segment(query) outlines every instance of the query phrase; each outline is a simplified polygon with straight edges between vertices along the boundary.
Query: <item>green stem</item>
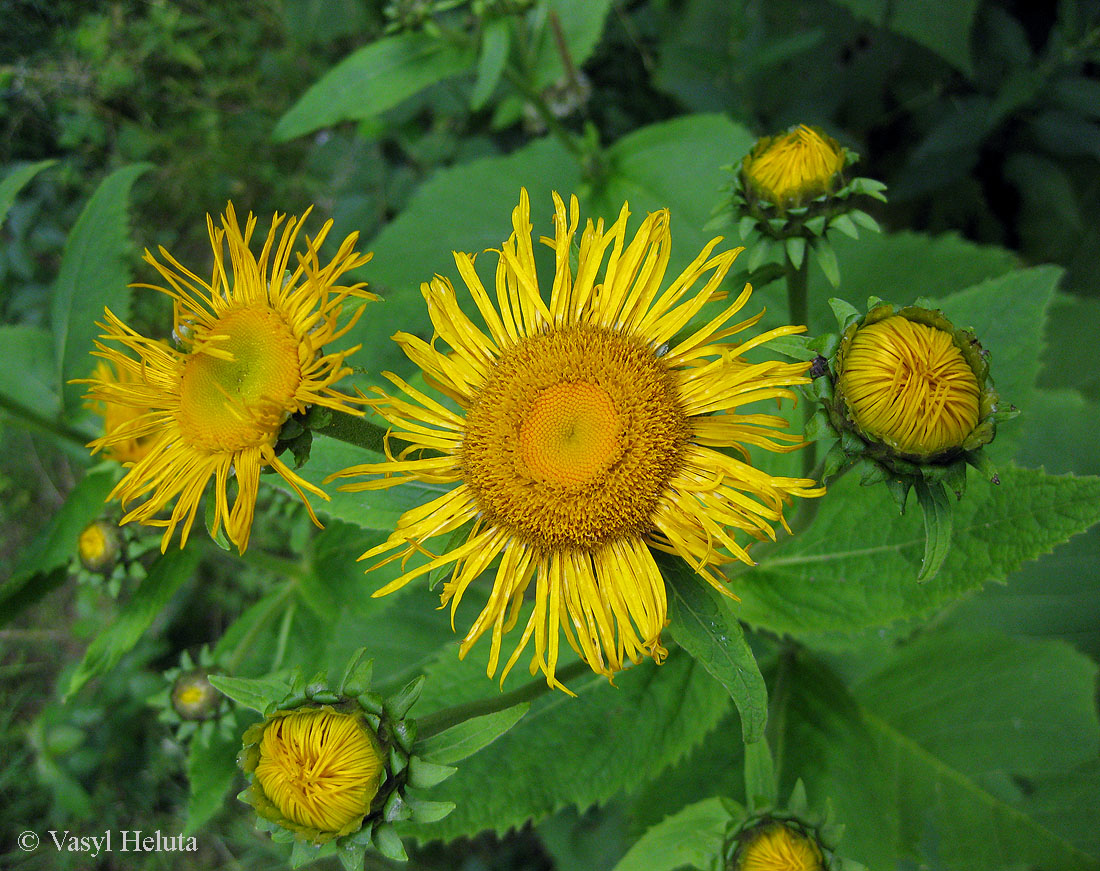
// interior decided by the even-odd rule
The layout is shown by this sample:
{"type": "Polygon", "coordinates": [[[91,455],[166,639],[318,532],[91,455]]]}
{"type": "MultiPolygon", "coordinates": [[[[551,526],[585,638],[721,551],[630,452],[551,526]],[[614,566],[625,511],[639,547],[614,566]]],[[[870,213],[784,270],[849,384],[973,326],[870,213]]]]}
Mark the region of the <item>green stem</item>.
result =
{"type": "Polygon", "coordinates": [[[368,421],[361,416],[328,409],[321,412],[327,422],[320,426],[311,427],[313,432],[379,453],[383,453],[386,430],[368,421]]]}
{"type": "MultiPolygon", "coordinates": [[[[524,702],[533,701],[548,691],[551,687],[543,680],[534,680],[529,683],[513,691],[493,697],[450,707],[418,719],[418,735],[421,740],[433,736],[470,719],[502,711],[524,702]]],[[[581,676],[590,670],[590,666],[581,659],[557,672],[556,677],[561,683],[581,676]]]]}
{"type": "MultiPolygon", "coordinates": [[[[789,255],[785,255],[784,262],[788,296],[789,322],[794,325],[804,325],[809,329],[808,285],[809,249],[808,242],[800,266],[796,268],[791,262],[789,255]]],[[[802,451],[802,477],[809,478],[816,464],[816,443],[810,442],[802,451]]],[[[815,412],[811,403],[803,403],[802,422],[803,428],[815,412]]]]}
{"type": "Polygon", "coordinates": [[[534,108],[548,128],[575,157],[584,157],[584,150],[574,134],[570,132],[552,112],[540,92],[529,84],[512,66],[507,66],[504,71],[504,76],[508,81],[534,108]]]}

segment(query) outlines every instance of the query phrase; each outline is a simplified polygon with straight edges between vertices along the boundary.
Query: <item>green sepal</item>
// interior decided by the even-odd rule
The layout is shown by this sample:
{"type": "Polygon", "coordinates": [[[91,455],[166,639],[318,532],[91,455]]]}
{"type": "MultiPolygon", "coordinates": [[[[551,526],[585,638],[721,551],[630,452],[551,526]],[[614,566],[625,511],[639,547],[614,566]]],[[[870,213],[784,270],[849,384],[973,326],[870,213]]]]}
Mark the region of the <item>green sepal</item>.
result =
{"type": "Polygon", "coordinates": [[[747,261],[747,268],[750,272],[754,271],[764,263],[773,259],[774,242],[768,239],[762,239],[759,243],[753,246],[749,253],[747,261]]]}
{"type": "Polygon", "coordinates": [[[376,715],[381,715],[384,710],[384,703],[381,695],[371,692],[366,692],[358,695],[357,700],[364,710],[376,715]]]}
{"type": "Polygon", "coordinates": [[[988,480],[995,485],[1000,485],[1000,479],[995,465],[984,450],[964,452],[963,457],[964,461],[969,465],[973,467],[988,480]]]}
{"type": "Polygon", "coordinates": [[[390,822],[401,821],[409,819],[412,814],[411,810],[398,790],[394,790],[390,795],[383,806],[382,812],[384,822],[390,822]]]}
{"type": "Polygon", "coordinates": [[[823,481],[827,481],[851,464],[853,460],[845,450],[839,440],[830,448],[823,461],[823,470],[822,475],[823,481]]]}
{"type": "Polygon", "coordinates": [[[787,257],[791,264],[795,269],[799,269],[802,265],[805,256],[806,248],[806,240],[800,236],[790,236],[785,241],[785,248],[787,257]]]}
{"type": "Polygon", "coordinates": [[[946,488],[942,482],[930,482],[923,478],[918,478],[914,486],[919,504],[923,512],[925,529],[925,548],[922,566],[917,578],[920,583],[935,577],[949,552],[953,525],[952,506],[946,488]]]}
{"type": "Polygon", "coordinates": [[[412,753],[412,748],[415,742],[417,733],[417,726],[415,720],[399,720],[393,727],[393,734],[402,748],[408,753],[412,753]]]}
{"type": "Polygon", "coordinates": [[[381,728],[381,717],[375,713],[364,712],[364,716],[367,721],[376,732],[381,728]]]}
{"type": "Polygon", "coordinates": [[[347,665],[336,692],[343,697],[353,698],[361,695],[369,689],[373,675],[373,660],[366,658],[367,649],[363,647],[354,652],[347,665]]]}
{"type": "Polygon", "coordinates": [[[890,476],[886,480],[886,484],[888,491],[893,498],[898,508],[900,514],[904,515],[909,491],[913,484],[912,478],[908,477],[890,476]]]}
{"type": "Polygon", "coordinates": [[[838,288],[840,284],[839,266],[835,252],[827,239],[823,238],[815,242],[812,249],[816,259],[833,288],[838,288]]]}
{"type": "Polygon", "coordinates": [[[886,480],[888,476],[887,470],[878,463],[864,463],[864,469],[860,481],[861,486],[871,486],[886,480]]]}
{"type": "Polygon", "coordinates": [[[380,824],[373,830],[372,840],[375,847],[383,856],[398,862],[408,862],[408,857],[400,838],[392,825],[380,824]]]}
{"type": "Polygon", "coordinates": [[[205,504],[204,513],[205,524],[210,537],[218,547],[227,552],[232,551],[234,547],[225,533],[224,524],[219,524],[215,533],[214,526],[216,515],[217,501],[213,499],[207,499],[205,504]]]}
{"type": "Polygon", "coordinates": [[[882,233],[881,227],[875,219],[867,213],[858,209],[856,209],[847,214],[857,224],[873,232],[882,233]]]}
{"type": "Polygon", "coordinates": [[[335,704],[342,700],[340,696],[328,690],[324,690],[313,693],[310,697],[312,701],[323,704],[335,704]]]}
{"type": "Polygon", "coordinates": [[[835,216],[830,223],[830,227],[835,227],[843,233],[853,239],[858,239],[859,235],[858,227],[848,215],[843,213],[835,216]]]}
{"type": "Polygon", "coordinates": [[[419,800],[407,795],[405,800],[411,812],[411,821],[423,824],[434,823],[444,818],[452,812],[456,806],[454,802],[446,801],[437,801],[419,800]]]}
{"type": "Polygon", "coordinates": [[[803,780],[797,779],[787,803],[787,809],[793,814],[801,818],[804,818],[810,815],[810,811],[807,794],[803,780]]]}
{"type": "Polygon", "coordinates": [[[409,761],[408,755],[403,753],[396,747],[390,747],[390,768],[393,775],[396,776],[403,772],[408,765],[409,761]]]}
{"type": "Polygon", "coordinates": [[[276,710],[287,710],[297,708],[304,704],[307,699],[307,694],[303,691],[293,692],[277,703],[276,710]]]}
{"type": "Polygon", "coordinates": [[[815,236],[822,236],[825,231],[827,220],[826,215],[818,215],[807,220],[803,226],[815,236]]]}
{"type": "Polygon", "coordinates": [[[804,424],[803,434],[805,441],[809,442],[818,440],[827,434],[831,434],[832,430],[826,414],[822,411],[818,411],[804,424]]]}
{"type": "Polygon", "coordinates": [[[408,771],[408,785],[414,788],[429,788],[436,785],[454,774],[458,769],[453,766],[436,764],[428,762],[419,757],[413,757],[409,760],[408,771]]]}
{"type": "Polygon", "coordinates": [[[337,850],[337,855],[344,871],[362,871],[364,862],[366,847],[362,844],[349,841],[340,845],[337,850]]]}
{"type": "Polygon", "coordinates": [[[280,843],[290,843],[295,842],[295,837],[294,833],[277,825],[274,829],[270,830],[270,835],[273,842],[280,843]]]}
{"type": "Polygon", "coordinates": [[[322,675],[313,679],[305,688],[305,695],[312,700],[316,694],[326,692],[327,690],[327,682],[322,675]]]}
{"type": "Polygon", "coordinates": [[[409,710],[419,697],[426,679],[422,674],[410,682],[396,695],[384,701],[383,705],[386,714],[395,721],[403,719],[409,710]]]}
{"type": "Polygon", "coordinates": [[[291,869],[297,869],[316,860],[321,847],[299,840],[295,840],[290,855],[289,861],[291,869]]]}
{"type": "MultiPolygon", "coordinates": [[[[846,331],[850,325],[860,320],[861,316],[857,309],[845,300],[835,297],[831,297],[828,301],[841,331],[846,331]]],[[[824,355],[828,357],[832,355],[824,355]]]]}
{"type": "Polygon", "coordinates": [[[739,219],[737,226],[739,235],[742,241],[747,241],[756,225],[756,219],[750,215],[745,215],[739,219]]]}

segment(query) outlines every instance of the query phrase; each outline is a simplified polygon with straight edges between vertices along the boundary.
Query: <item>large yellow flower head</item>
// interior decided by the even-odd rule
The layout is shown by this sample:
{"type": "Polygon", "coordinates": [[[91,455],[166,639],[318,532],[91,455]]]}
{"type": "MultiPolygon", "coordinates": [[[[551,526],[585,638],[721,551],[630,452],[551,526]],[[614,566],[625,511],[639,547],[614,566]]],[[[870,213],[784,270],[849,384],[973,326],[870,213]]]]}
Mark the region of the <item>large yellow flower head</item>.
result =
{"type": "Polygon", "coordinates": [[[979,422],[982,389],[971,366],[956,343],[952,332],[895,315],[859,328],[847,350],[838,384],[855,423],[864,433],[886,443],[906,456],[931,457],[962,445],[979,422]]]}
{"type": "Polygon", "coordinates": [[[627,206],[611,227],[589,221],[581,234],[576,272],[569,266],[580,213],[575,196],[568,209],[555,193],[555,238],[541,240],[554,251],[555,271],[548,303],[539,290],[527,194],[524,190],[512,217],[514,232],[498,252],[494,303],[475,272],[473,256],[455,252],[456,265],[486,327],[477,326],[460,308],[451,282],[439,276],[421,286],[437,334],[431,343],[402,331],[393,337],[428,380],[461,407],[458,414],[390,373],[385,374],[401,393],[381,393],[375,408],[392,424],[391,434],[409,445],[386,462],[356,466],[336,476],[372,476],[345,489],[378,489],[413,480],[454,487],[434,501],[405,513],[388,540],[364,554],[365,559],[393,551],[387,562],[426,550],[421,542],[473,523],[465,542],[407,572],[375,594],[384,596],[423,574],[454,564],[441,598],[455,611],[473,581],[499,559],[491,594],[460,646],[461,656],[487,631],[492,638],[488,674],[496,673],[503,635],[517,625],[528,588],[535,590],[533,608],[503,672],[502,681],[533,637],[535,650],[530,671],[541,670],[554,687],[560,632],[595,672],[609,676],[648,655],[659,661],[666,655],[659,636],[667,621],[666,590],[650,548],[680,555],[711,585],[726,591],[711,568],[751,557],[733,533],[771,539],[790,496],[820,496],[812,480],[774,477],[748,463],[747,444],[781,452],[797,449],[802,438],[781,431],[787,421],[774,415],[738,412],[749,403],[792,396],[789,386],[807,383],[804,364],[746,362],[741,355],[775,337],[803,331],[791,325],[740,341],[726,341],[754,325],[763,313],[730,325],[751,294],[749,286],[720,313],[685,336],[680,334],[708,300],[725,297],[718,288],[740,249],[712,255],[717,238],[662,292],[670,250],[669,212],[650,213],[631,242],[626,244],[627,206]]]}
{"type": "Polygon", "coordinates": [[[339,276],[366,263],[371,257],[354,252],[358,234],[348,235],[330,262],[322,265],[317,254],[333,223],[327,222],[316,237],[305,237],[305,252],[293,251],[303,220],[291,218],[279,235],[284,216],[275,215],[259,256],[250,247],[257,220],[250,213],[242,233],[231,203],[218,228],[207,218],[214,259],[213,275],[207,283],[161,248],[163,263],[147,251],[144,259],[158,270],[167,286],[141,285],[172,296],[178,350],[136,333],[106,309],[103,339],[131,352],[98,342],[99,354],[114,365],[118,379],[91,378],[90,400],[133,408],[141,412],[91,443],[95,451],[148,438],[148,452],[135,462],[111,494],[126,506],[139,501],[121,520],[166,527],[162,542],[165,550],[177,525],[182,524],[181,545],[186,542],[207,482],[214,477],[214,532],[221,527],[242,552],[247,548],[261,469],[269,466],[280,474],[309,507],[304,489],[327,499],[319,489],[300,478],[276,456],[274,446],[285,418],[315,404],[351,413],[357,400],[334,389],[334,384],[350,371],[344,360],[354,350],[326,351],[325,346],[342,336],[363,311],[361,305],[342,329],[337,325],[347,298],[374,299],[363,284],[338,285],[339,276]],[[237,495],[230,507],[230,478],[236,478],[237,495]],[[229,269],[223,256],[228,246],[229,269]]]}
{"type": "Polygon", "coordinates": [[[323,841],[355,831],[360,827],[381,784],[385,771],[383,754],[377,739],[360,713],[342,712],[327,707],[276,712],[264,726],[255,767],[255,781],[266,798],[286,821],[307,830],[316,830],[315,840],[323,841]]]}
{"type": "Polygon", "coordinates": [[[834,190],[847,161],[844,150],[836,141],[818,129],[802,124],[784,134],[761,139],[743,160],[742,173],[745,183],[757,196],[781,209],[803,205],[820,196],[834,190]]]}

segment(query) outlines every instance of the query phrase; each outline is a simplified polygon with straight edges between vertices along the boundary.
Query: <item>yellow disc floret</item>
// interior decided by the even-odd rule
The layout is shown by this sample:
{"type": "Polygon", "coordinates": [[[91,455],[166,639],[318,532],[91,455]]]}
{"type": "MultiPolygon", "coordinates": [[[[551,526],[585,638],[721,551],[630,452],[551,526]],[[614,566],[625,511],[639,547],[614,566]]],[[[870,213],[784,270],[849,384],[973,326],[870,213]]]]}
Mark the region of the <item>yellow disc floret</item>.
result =
{"type": "Polygon", "coordinates": [[[484,516],[538,548],[592,546],[650,531],[654,506],[681,460],[690,429],[676,399],[672,377],[658,357],[639,340],[592,326],[575,327],[529,337],[501,356],[468,413],[462,460],[467,485],[472,489],[484,516]]]}
{"type": "Polygon", "coordinates": [[[978,423],[981,390],[974,372],[949,332],[895,315],[858,329],[845,357],[839,384],[855,424],[868,436],[884,441],[896,450],[921,457],[928,457],[961,445],[978,423]]]}
{"type": "Polygon", "coordinates": [[[736,871],[822,871],[822,854],[817,844],[803,834],[781,823],[774,823],[763,827],[750,834],[749,839],[741,849],[736,871]]]}
{"type": "Polygon", "coordinates": [[[255,776],[265,795],[288,820],[326,834],[344,834],[359,826],[378,790],[384,770],[382,751],[361,715],[320,708],[280,712],[266,726],[260,744],[255,776]]]}
{"type": "Polygon", "coordinates": [[[834,189],[838,175],[845,166],[845,153],[837,142],[815,128],[800,125],[788,133],[760,140],[742,163],[742,171],[746,182],[759,197],[781,208],[793,207],[804,204],[834,189]]]}
{"type": "Polygon", "coordinates": [[[234,451],[272,442],[294,401],[301,380],[297,340],[281,316],[267,306],[229,311],[196,336],[196,348],[184,361],[181,377],[178,420],[184,439],[195,448],[213,451],[234,451]]]}

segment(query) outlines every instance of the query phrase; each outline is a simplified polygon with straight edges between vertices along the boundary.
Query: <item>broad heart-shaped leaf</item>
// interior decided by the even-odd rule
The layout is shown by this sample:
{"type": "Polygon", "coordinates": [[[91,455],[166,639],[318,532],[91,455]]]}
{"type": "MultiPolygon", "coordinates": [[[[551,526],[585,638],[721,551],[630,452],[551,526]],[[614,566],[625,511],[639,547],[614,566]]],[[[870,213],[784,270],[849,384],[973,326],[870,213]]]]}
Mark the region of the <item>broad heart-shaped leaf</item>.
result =
{"type": "Polygon", "coordinates": [[[472,48],[455,46],[448,42],[422,33],[409,32],[382,38],[359,49],[331,69],[302,96],[279,120],[274,131],[276,141],[286,141],[341,121],[372,118],[431,85],[470,68],[476,58],[472,48]]]}
{"type": "MultiPolygon", "coordinates": [[[[898,305],[906,305],[923,296],[941,299],[972,286],[1008,273],[1018,266],[1018,260],[1011,252],[992,246],[980,246],[951,234],[932,236],[910,232],[886,234],[862,234],[858,241],[837,234],[830,238],[840,264],[841,284],[839,294],[833,290],[823,274],[815,266],[810,272],[811,334],[836,330],[836,323],[827,300],[838,295],[865,312],[867,297],[874,295],[898,305]]],[[[785,312],[785,289],[781,281],[768,288],[770,305],[778,312],[785,312]]],[[[1004,306],[994,309],[1003,315],[1004,306]]]]}
{"type": "Polygon", "coordinates": [[[989,581],[1001,580],[1027,560],[1035,558],[1100,520],[1100,477],[1049,476],[1040,471],[1005,466],[1000,472],[1000,486],[972,480],[962,501],[954,505],[954,531],[952,548],[937,577],[920,585],[916,581],[925,539],[919,512],[912,508],[902,517],[882,486],[862,487],[850,477],[840,480],[825,496],[813,525],[770,554],[759,556],[760,565],[736,575],[729,586],[743,601],[736,611],[743,621],[774,632],[806,637],[818,633],[851,634],[926,614],[989,581]]]}
{"type": "Polygon", "coordinates": [[[493,742],[519,722],[530,708],[530,703],[522,703],[503,710],[465,720],[429,738],[419,741],[413,752],[432,763],[448,765],[460,762],[493,742]]]}
{"type": "Polygon", "coordinates": [[[908,37],[934,52],[963,73],[970,74],[972,70],[969,43],[974,20],[979,5],[978,0],[965,0],[955,3],[943,3],[936,0],[909,0],[905,3],[895,4],[882,0],[836,0],[839,4],[848,8],[854,15],[908,37]]]}
{"type": "MultiPolygon", "coordinates": [[[[619,139],[606,151],[607,174],[601,185],[593,188],[583,204],[587,215],[614,220],[624,202],[629,202],[633,214],[644,216],[647,212],[668,207],[671,214],[672,248],[666,285],[696,256],[704,245],[717,234],[702,229],[711,218],[711,211],[729,174],[722,168],[749,150],[755,138],[748,130],[722,115],[699,114],[647,126],[619,139]]],[[[734,230],[732,236],[719,250],[737,245],[734,230]]]]}
{"type": "Polygon", "coordinates": [[[613,871],[674,871],[685,866],[708,869],[720,854],[723,845],[725,829],[732,817],[721,799],[712,797],[688,806],[649,829],[614,867],[613,871]]]}
{"type": "Polygon", "coordinates": [[[1063,794],[1073,789],[1065,780],[1080,777],[1089,782],[1081,761],[1094,758],[1100,733],[1092,700],[1096,666],[1061,643],[1024,641],[995,633],[967,631],[930,633],[898,651],[884,649],[878,660],[885,664],[857,683],[852,694],[830,669],[803,653],[785,677],[789,690],[782,743],[783,771],[782,795],[800,777],[808,786],[811,807],[821,808],[831,801],[835,819],[846,824],[841,852],[875,868],[899,868],[899,858],[920,858],[922,867],[983,871],[990,868],[1084,869],[1097,867],[1073,845],[1087,836],[1088,823],[1073,819],[1049,820],[1049,811],[1059,800],[1030,794],[1033,783],[1057,785],[1063,794]]]}
{"type": "Polygon", "coordinates": [[[222,728],[209,731],[201,731],[194,736],[189,749],[188,764],[188,777],[190,784],[186,823],[184,829],[184,834],[192,834],[203,826],[224,804],[226,796],[236,777],[237,771],[236,757],[241,748],[240,730],[227,734],[222,728]]]}
{"type": "Polygon", "coordinates": [[[23,164],[8,172],[0,183],[0,227],[2,227],[8,212],[22,188],[41,171],[57,161],[50,159],[34,163],[23,164]]]}
{"type": "MultiPolygon", "coordinates": [[[[411,372],[413,366],[390,338],[398,329],[430,338],[432,328],[419,287],[437,273],[452,279],[459,302],[477,320],[476,310],[460,279],[452,251],[478,253],[490,248],[498,248],[511,232],[511,212],[518,205],[521,187],[526,187],[530,195],[535,236],[552,233],[552,190],[559,190],[565,197],[578,186],[580,174],[576,160],[554,139],[537,140],[507,156],[486,158],[440,171],[418,189],[403,212],[377,235],[368,247],[375,255],[362,274],[383,300],[371,304],[346,340],[350,344],[361,343],[370,355],[371,380],[384,384],[380,371],[411,372]]],[[[481,273],[491,289],[495,257],[482,255],[481,273]]],[[[536,245],[537,258],[544,246],[536,245]]]]}
{"type": "Polygon", "coordinates": [[[34,326],[21,324],[0,326],[0,410],[9,403],[47,421],[56,420],[60,409],[60,400],[57,392],[55,364],[51,337],[48,331],[34,326]]]}
{"type": "Polygon", "coordinates": [[[767,689],[751,649],[745,639],[732,602],[699,577],[681,559],[660,559],[661,572],[665,580],[669,604],[670,629],[674,639],[716,679],[727,689],[741,716],[743,739],[747,744],[760,740],[767,719],[767,689]]]}
{"type": "MultiPolygon", "coordinates": [[[[728,694],[692,658],[674,651],[661,667],[648,661],[618,674],[612,687],[604,677],[591,674],[568,683],[577,699],[556,691],[541,696],[521,722],[483,751],[460,763],[458,773],[431,791],[433,800],[454,801],[456,810],[442,821],[412,831],[417,838],[447,840],[489,829],[502,833],[529,820],[537,821],[572,803],[582,810],[622,791],[634,790],[685,754],[711,730],[729,707],[728,694]]],[[[460,662],[450,650],[428,673],[428,683],[417,709],[429,711],[497,693],[496,686],[479,666],[486,651],[475,648],[466,662],[460,662]]]]}
{"type": "Polygon", "coordinates": [[[854,694],[886,769],[880,774],[896,780],[902,852],[921,855],[932,867],[986,869],[1012,866],[1069,869],[1100,869],[1100,861],[1073,847],[1072,821],[1054,821],[1050,828],[1032,819],[1031,779],[1071,773],[1095,757],[1100,731],[1094,700],[1097,666],[1062,643],[1014,640],[991,632],[931,633],[898,652],[881,671],[855,685],[854,694]]]}
{"type": "Polygon", "coordinates": [[[70,696],[91,679],[114,667],[126,652],[132,649],[167,604],[172,595],[191,577],[198,562],[197,553],[192,549],[165,553],[159,557],[128,602],[123,606],[117,619],[94,639],[86,651],[83,659],[72,675],[66,696],[70,696]]]}
{"type": "Polygon", "coordinates": [[[36,538],[26,547],[8,579],[0,583],[0,626],[17,614],[19,607],[28,604],[34,598],[31,586],[42,581],[44,575],[65,565],[77,552],[78,537],[83,528],[103,513],[104,501],[116,478],[116,470],[109,467],[101,467],[86,474],[71,491],[66,501],[36,538]]]}
{"type": "Polygon", "coordinates": [[[125,260],[129,247],[127,199],[131,188],[138,177],[152,168],[152,164],[142,163],[121,168],[105,178],[87,203],[66,241],[59,273],[51,301],[51,323],[63,405],[67,411],[75,408],[87,387],[67,383],[70,379],[85,377],[93,371],[95,360],[91,355],[94,339],[100,333],[94,322],[102,319],[104,307],[108,307],[124,321],[129,314],[130,292],[128,285],[131,279],[125,260]]]}

